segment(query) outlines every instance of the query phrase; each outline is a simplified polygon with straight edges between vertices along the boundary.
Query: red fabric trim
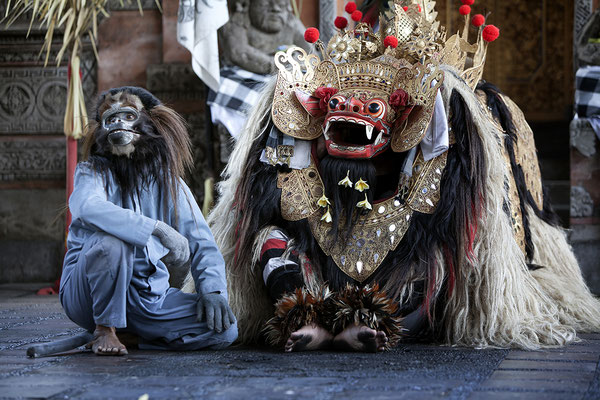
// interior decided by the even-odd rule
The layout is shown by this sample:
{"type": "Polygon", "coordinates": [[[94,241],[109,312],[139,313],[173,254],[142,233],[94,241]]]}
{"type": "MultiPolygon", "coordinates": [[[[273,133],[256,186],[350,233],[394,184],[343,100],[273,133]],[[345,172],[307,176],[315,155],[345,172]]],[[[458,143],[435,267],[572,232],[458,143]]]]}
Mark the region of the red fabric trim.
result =
{"type": "Polygon", "coordinates": [[[261,250],[260,258],[261,256],[261,259],[263,255],[266,251],[274,249],[284,249],[287,247],[287,243],[285,240],[275,239],[268,239],[264,244],[261,250]]]}

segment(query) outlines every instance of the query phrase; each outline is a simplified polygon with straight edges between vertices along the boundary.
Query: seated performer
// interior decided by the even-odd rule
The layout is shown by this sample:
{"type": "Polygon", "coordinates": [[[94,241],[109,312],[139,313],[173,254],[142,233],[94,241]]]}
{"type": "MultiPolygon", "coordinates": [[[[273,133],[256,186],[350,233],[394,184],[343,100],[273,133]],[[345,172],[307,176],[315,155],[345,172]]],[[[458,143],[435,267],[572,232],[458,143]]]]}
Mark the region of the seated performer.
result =
{"type": "Polygon", "coordinates": [[[140,348],[183,350],[220,349],[230,345],[237,337],[236,321],[228,305],[224,262],[191,192],[181,178],[192,161],[190,143],[185,124],[180,116],[142,88],[124,87],[109,90],[99,97],[95,121],[90,128],[85,144],[85,161],[77,166],[73,192],[68,202],[72,216],[60,289],[60,300],[68,317],[78,325],[95,334],[91,347],[97,355],[124,355],[128,351],[117,336],[117,332],[127,332],[138,337],[140,348]],[[170,287],[168,267],[173,269],[190,268],[198,294],[185,293],[170,287]]]}
{"type": "MultiPolygon", "coordinates": [[[[475,44],[468,44],[469,28],[448,38],[436,19],[433,0],[395,0],[380,18],[379,34],[362,20],[353,2],[346,6],[356,24],[350,28],[346,19],[339,16],[334,23],[339,30],[326,46],[318,40],[319,31],[309,27],[304,37],[322,51],[320,57],[297,47],[275,55],[278,79],[266,88],[238,139],[219,188],[220,199],[208,220],[226,260],[232,307],[241,327],[240,338],[245,344],[258,340],[264,332],[268,341],[288,351],[327,349],[377,351],[391,348],[404,338],[432,339],[451,345],[519,347],[529,349],[564,345],[576,339],[576,331],[600,330],[600,305],[585,285],[576,260],[544,194],[532,133],[517,105],[491,85],[480,82],[488,45],[500,32],[480,14],[472,19],[479,36],[475,44]]],[[[465,3],[459,11],[468,18],[471,8],[465,3]]]]}

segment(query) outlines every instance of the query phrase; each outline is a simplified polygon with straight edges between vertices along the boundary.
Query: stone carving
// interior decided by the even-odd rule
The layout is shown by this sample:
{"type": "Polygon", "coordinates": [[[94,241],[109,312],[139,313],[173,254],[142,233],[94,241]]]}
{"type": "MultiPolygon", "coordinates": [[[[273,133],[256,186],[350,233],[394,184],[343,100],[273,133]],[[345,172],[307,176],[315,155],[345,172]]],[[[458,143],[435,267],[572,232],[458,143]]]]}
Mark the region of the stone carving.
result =
{"type": "Polygon", "coordinates": [[[327,44],[336,31],[332,22],[335,19],[337,10],[336,9],[336,2],[332,1],[325,0],[321,0],[319,3],[319,25],[320,37],[323,42],[327,44]]]}
{"type": "Polygon", "coordinates": [[[576,0],[574,7],[574,43],[576,43],[577,39],[580,35],[584,26],[589,19],[592,12],[592,0],[576,0]]]}
{"type": "Polygon", "coordinates": [[[186,177],[186,181],[199,204],[202,204],[204,197],[204,180],[209,177],[213,167],[209,163],[209,157],[207,157],[207,152],[212,151],[212,148],[207,148],[209,144],[207,143],[205,131],[206,131],[205,118],[202,113],[195,113],[191,114],[182,114],[188,123],[190,136],[192,142],[192,146],[194,162],[192,169],[186,177]]]}
{"type": "Polygon", "coordinates": [[[194,72],[190,64],[170,63],[168,64],[161,64],[149,65],[147,68],[147,89],[163,101],[170,102],[177,100],[203,100],[205,97],[205,86],[194,72]]]}
{"type": "MultiPolygon", "coordinates": [[[[63,130],[63,119],[66,103],[67,81],[67,66],[56,68],[31,67],[23,68],[0,68],[0,134],[60,134],[63,130]]],[[[84,90],[86,98],[90,101],[96,89],[95,78],[95,63],[86,59],[83,63],[84,90]]]]}
{"type": "Polygon", "coordinates": [[[3,139],[0,136],[0,181],[4,182],[11,181],[42,180],[65,180],[66,156],[66,147],[64,137],[51,138],[3,139]]]}
{"type": "Polygon", "coordinates": [[[58,133],[62,131],[63,117],[65,99],[55,96],[66,89],[67,66],[53,69],[37,68],[0,68],[0,109],[0,134],[35,133],[58,133]],[[63,104],[63,110],[57,114],[53,110],[54,106],[50,107],[48,105],[54,102],[63,104]]]}
{"type": "Polygon", "coordinates": [[[29,116],[33,108],[34,98],[34,94],[30,88],[21,82],[8,82],[0,85],[0,116],[9,119],[25,118],[29,116]]]}
{"type": "Polygon", "coordinates": [[[595,145],[596,139],[596,135],[587,119],[576,119],[570,122],[570,140],[571,146],[576,148],[580,153],[586,157],[592,157],[596,152],[595,145]]]}
{"type": "Polygon", "coordinates": [[[590,217],[593,215],[594,203],[592,199],[590,194],[586,190],[586,189],[580,186],[571,186],[570,207],[570,217],[590,217]]]}
{"type": "Polygon", "coordinates": [[[308,50],[309,46],[304,39],[304,25],[292,14],[290,0],[234,0],[230,6],[230,21],[219,30],[220,47],[222,51],[223,61],[229,64],[236,65],[246,70],[260,74],[269,74],[275,71],[273,57],[282,45],[298,45],[308,50]]]}
{"type": "Polygon", "coordinates": [[[589,39],[600,37],[600,10],[596,10],[590,17],[589,19],[582,29],[581,33],[576,44],[576,52],[579,65],[600,65],[600,43],[589,43],[589,39]]]}

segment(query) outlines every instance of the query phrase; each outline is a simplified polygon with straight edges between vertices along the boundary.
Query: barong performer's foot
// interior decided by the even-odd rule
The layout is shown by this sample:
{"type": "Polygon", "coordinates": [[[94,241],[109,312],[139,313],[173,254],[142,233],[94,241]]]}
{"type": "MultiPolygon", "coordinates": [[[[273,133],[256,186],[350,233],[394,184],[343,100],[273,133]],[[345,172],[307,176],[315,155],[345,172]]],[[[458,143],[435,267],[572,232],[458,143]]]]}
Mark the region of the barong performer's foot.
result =
{"type": "Polygon", "coordinates": [[[97,325],[94,334],[94,340],[88,344],[88,348],[91,348],[96,355],[119,356],[128,354],[126,347],[119,341],[114,327],[108,327],[100,325],[97,325]]]}
{"type": "Polygon", "coordinates": [[[375,352],[385,350],[385,345],[389,340],[384,332],[375,330],[363,325],[350,325],[343,330],[343,331],[334,337],[333,344],[334,348],[338,350],[347,351],[375,352]]]}
{"type": "Polygon", "coordinates": [[[325,329],[315,324],[309,324],[311,325],[306,325],[291,334],[285,345],[285,352],[293,352],[317,350],[330,348],[333,340],[333,335],[325,329]]]}

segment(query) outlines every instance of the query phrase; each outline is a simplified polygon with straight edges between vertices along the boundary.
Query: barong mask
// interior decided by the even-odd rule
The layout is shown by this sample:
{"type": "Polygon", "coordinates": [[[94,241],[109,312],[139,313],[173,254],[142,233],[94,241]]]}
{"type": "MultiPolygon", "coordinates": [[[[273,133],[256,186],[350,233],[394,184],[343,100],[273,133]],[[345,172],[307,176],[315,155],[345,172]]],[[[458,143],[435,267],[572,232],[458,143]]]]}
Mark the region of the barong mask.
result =
{"type": "Polygon", "coordinates": [[[337,17],[335,24],[339,31],[326,45],[319,40],[319,31],[314,28],[307,29],[304,38],[320,51],[321,57],[295,46],[275,54],[275,64],[279,70],[271,110],[273,128],[260,160],[274,164],[288,164],[292,172],[278,172],[278,186],[281,190],[281,210],[283,218],[289,221],[308,219],[313,234],[325,254],[332,257],[338,267],[355,280],[362,282],[374,273],[388,253],[396,248],[409,226],[414,212],[433,214],[440,197],[440,182],[446,164],[447,150],[453,139],[447,124],[448,120],[439,89],[445,80],[440,64],[452,65],[473,90],[481,77],[487,49],[486,35],[473,46],[468,43],[468,17],[464,13],[467,30],[448,39],[436,18],[435,1],[398,0],[389,2],[390,10],[379,17],[379,32],[374,32],[369,24],[361,21],[362,13],[353,11],[354,28],[348,28],[348,20],[337,17]],[[387,195],[375,199],[374,190],[384,182],[380,170],[373,172],[375,165],[385,165],[387,195]],[[325,167],[322,160],[323,147],[330,159],[325,167]],[[336,168],[339,176],[331,177],[331,171],[336,168]]]}

